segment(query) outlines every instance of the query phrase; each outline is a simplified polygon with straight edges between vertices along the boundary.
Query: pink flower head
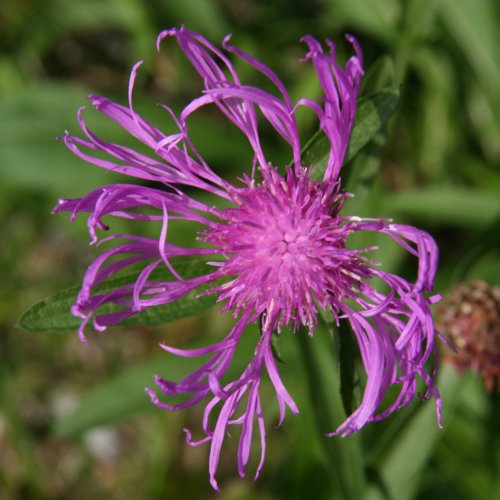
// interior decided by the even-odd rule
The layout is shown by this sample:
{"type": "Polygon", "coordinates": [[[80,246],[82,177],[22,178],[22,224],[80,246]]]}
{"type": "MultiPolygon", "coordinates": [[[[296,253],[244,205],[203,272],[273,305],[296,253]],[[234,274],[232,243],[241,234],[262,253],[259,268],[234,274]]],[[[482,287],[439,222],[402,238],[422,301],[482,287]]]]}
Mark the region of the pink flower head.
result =
{"type": "Polygon", "coordinates": [[[436,244],[426,232],[385,219],[367,219],[340,214],[347,193],[342,191],[339,176],[355,116],[358,91],[363,73],[361,50],[353,37],[347,36],[355,51],[343,69],[336,62],[333,42],[328,41],[329,53],[311,35],[302,38],[308,49],[305,59],[313,64],[325,96],[320,102],[303,99],[293,104],[282,82],[269,67],[224,40],[221,50],[196,33],[182,28],[161,32],[158,42],[173,36],[204,83],[204,91],[177,116],[163,105],[178,131],[168,136],[135,112],[131,95],[139,63],[134,66],[130,77],[128,106],[124,106],[99,96],[89,96],[93,106],[151,149],[148,155],[98,138],[87,127],[80,109],[78,117],[85,139],[66,134],[64,141],[69,149],[89,163],[149,182],[148,187],[138,184],[118,184],[101,187],[79,199],[61,199],[55,212],[88,213],[88,226],[93,243],[98,241],[97,229],[108,230],[102,219],[107,216],[160,223],[159,238],[117,234],[106,237],[117,244],[104,252],[88,267],[73,313],[83,318],[79,333],[82,339],[89,319],[99,331],[147,308],[171,302],[202,286],[238,318],[225,339],[201,349],[185,350],[161,345],[170,354],[189,358],[209,355],[209,360],[178,383],[155,377],[156,384],[167,400],[160,400],[154,391],[147,389],[154,404],[168,410],[180,410],[208,398],[202,425],[205,438],[195,442],[186,429],[188,444],[210,443],[209,475],[212,486],[218,488],[215,477],[223,440],[231,426],[241,426],[238,451],[238,472],[244,476],[256,423],[260,435],[261,457],[255,477],[261,470],[265,454],[265,427],[259,388],[265,371],[274,386],[282,423],[287,406],[295,415],[299,410],[280,379],[270,339],[286,324],[296,330],[303,325],[312,336],[320,308],[330,312],[337,321],[348,320],[356,337],[366,375],[366,385],[361,404],[333,434],[345,436],[362,428],[367,422],[379,420],[408,404],[416,394],[417,377],[428,386],[426,397],[434,395],[439,418],[440,398],[434,382],[436,372],[428,373],[425,367],[430,357],[435,357],[435,329],[429,305],[439,298],[425,295],[432,290],[438,256],[436,244]],[[245,135],[253,151],[253,165],[238,186],[230,185],[208,166],[189,138],[188,119],[192,113],[213,104],[245,135]],[[351,249],[346,246],[347,236],[358,231],[372,231],[385,234],[418,259],[418,271],[415,283],[384,271],[364,255],[374,248],[351,249]],[[310,107],[330,144],[330,152],[322,180],[312,180],[309,165],[303,163],[295,111],[298,106],[310,107]],[[222,382],[246,325],[259,321],[262,333],[250,363],[236,381],[222,382]],[[269,163],[261,146],[259,127],[263,117],[290,146],[293,159],[292,167],[282,168],[269,163]],[[168,242],[168,225],[178,220],[195,222],[205,228],[198,233],[203,245],[187,249],[168,242]],[[269,80],[275,91],[271,93],[241,82],[227,54],[243,60],[269,80]],[[212,268],[206,275],[185,279],[174,270],[177,257],[205,258],[212,268]],[[95,287],[127,267],[139,264],[142,270],[135,282],[104,292],[95,287]],[[211,207],[182,192],[182,185],[204,190],[222,199],[226,208],[211,207]],[[175,277],[168,281],[155,281],[150,273],[165,265],[175,277]],[[395,385],[400,389],[392,404],[379,409],[388,390],[395,385]],[[99,313],[99,307],[109,303],[121,306],[118,312],[99,313]],[[372,286],[373,277],[386,284],[386,293],[372,286]],[[169,396],[187,395],[182,403],[168,402],[169,396]]]}

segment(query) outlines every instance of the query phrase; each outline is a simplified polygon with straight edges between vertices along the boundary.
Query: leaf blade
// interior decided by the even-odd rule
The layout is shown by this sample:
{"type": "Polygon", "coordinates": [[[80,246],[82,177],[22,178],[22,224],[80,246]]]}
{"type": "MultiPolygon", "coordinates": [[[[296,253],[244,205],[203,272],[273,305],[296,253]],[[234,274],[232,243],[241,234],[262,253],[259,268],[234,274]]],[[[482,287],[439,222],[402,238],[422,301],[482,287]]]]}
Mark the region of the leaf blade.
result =
{"type": "MultiPolygon", "coordinates": [[[[34,332],[58,332],[62,333],[76,330],[81,323],[81,319],[72,315],[70,311],[71,306],[75,303],[80,287],[72,287],[55,294],[29,308],[20,318],[18,326],[24,330],[34,332]]],[[[187,294],[176,301],[146,309],[122,322],[121,325],[128,326],[147,325],[152,326],[175,320],[201,312],[215,303],[215,297],[210,295],[200,297],[196,296],[204,289],[200,288],[187,294]]],[[[208,267],[204,261],[195,260],[176,264],[176,271],[186,279],[201,275],[208,267]]],[[[134,273],[113,279],[107,280],[100,285],[96,290],[103,292],[135,281],[138,274],[134,273]]],[[[168,270],[163,269],[151,275],[153,279],[166,280],[172,276],[168,270]]],[[[100,309],[98,313],[107,312],[113,312],[119,310],[119,306],[109,305],[100,309]]]]}
{"type": "Polygon", "coordinates": [[[387,208],[392,213],[402,214],[417,218],[424,218],[439,223],[446,223],[466,227],[472,227],[485,226],[494,222],[496,218],[500,216],[500,199],[496,193],[472,188],[430,187],[418,189],[407,189],[393,194],[386,199],[387,208]]]}
{"type": "MultiPolygon", "coordinates": [[[[388,87],[376,93],[359,101],[358,108],[346,154],[344,160],[344,164],[348,162],[365,146],[370,142],[383,127],[395,112],[399,103],[399,87],[388,87]]],[[[326,165],[330,151],[330,144],[328,140],[320,130],[310,140],[304,147],[303,156],[303,161],[305,165],[312,165],[312,177],[316,179],[320,179],[325,171],[326,165]]]]}

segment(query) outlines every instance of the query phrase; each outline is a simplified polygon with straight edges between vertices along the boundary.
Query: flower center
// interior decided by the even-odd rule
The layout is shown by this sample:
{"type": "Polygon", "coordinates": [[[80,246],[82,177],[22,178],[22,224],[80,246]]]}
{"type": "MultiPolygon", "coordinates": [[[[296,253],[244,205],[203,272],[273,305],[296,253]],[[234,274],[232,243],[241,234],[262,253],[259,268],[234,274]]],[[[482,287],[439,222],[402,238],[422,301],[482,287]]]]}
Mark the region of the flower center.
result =
{"type": "Polygon", "coordinates": [[[259,315],[274,309],[280,311],[280,317],[277,327],[292,321],[296,326],[300,323],[312,326],[316,323],[317,304],[325,307],[331,303],[331,295],[337,291],[336,276],[346,255],[345,240],[347,233],[338,214],[346,194],[338,193],[338,187],[324,184],[313,180],[304,172],[288,172],[284,178],[274,168],[264,172],[264,179],[260,185],[242,189],[235,197],[236,207],[225,209],[218,225],[204,234],[205,240],[216,246],[227,259],[220,270],[222,276],[233,276],[232,280],[217,289],[220,300],[227,300],[226,309],[234,309],[236,314],[242,309],[253,308],[259,315]]]}

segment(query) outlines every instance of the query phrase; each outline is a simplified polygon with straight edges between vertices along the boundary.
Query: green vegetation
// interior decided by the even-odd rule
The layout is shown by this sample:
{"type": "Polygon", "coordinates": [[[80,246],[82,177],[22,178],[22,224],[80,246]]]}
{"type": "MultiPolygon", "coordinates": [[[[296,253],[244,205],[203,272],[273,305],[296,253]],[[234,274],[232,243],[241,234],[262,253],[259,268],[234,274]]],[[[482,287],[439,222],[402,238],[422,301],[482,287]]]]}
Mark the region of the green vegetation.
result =
{"type": "MultiPolygon", "coordinates": [[[[49,215],[58,197],[77,197],[97,186],[120,180],[116,173],[103,171],[76,158],[55,138],[68,129],[77,134],[76,112],[89,93],[99,93],[126,103],[128,72],[137,59],[146,60],[136,82],[135,109],[160,125],[164,117],[156,102],[166,102],[178,111],[201,87],[174,43],[163,43],[160,54],[153,48],[157,32],[182,23],[218,43],[226,33],[232,33],[234,42],[271,66],[283,78],[293,98],[318,96],[319,88],[310,65],[298,62],[306,50],[298,39],[306,33],[336,41],[340,59],[350,47],[342,42],[345,31],[354,34],[362,45],[367,72],[362,92],[367,128],[353,137],[343,177],[355,197],[346,204],[346,212],[415,224],[435,235],[442,255],[436,288],[444,295],[458,282],[481,278],[492,284],[500,284],[500,4],[495,0],[322,0],[307,2],[279,0],[148,0],[3,0],[0,11],[0,301],[0,497],[12,499],[256,499],[347,498],[362,491],[365,498],[481,500],[500,497],[500,397],[469,371],[459,375],[444,362],[439,384],[443,394],[444,430],[437,429],[433,404],[415,402],[395,416],[345,439],[323,437],[340,423],[340,391],[345,405],[349,397],[340,385],[349,380],[345,365],[340,367],[322,342],[329,340],[325,328],[317,332],[319,343],[305,348],[287,332],[279,339],[280,370],[302,413],[297,417],[288,414],[283,427],[268,433],[267,462],[258,483],[236,477],[234,444],[225,445],[219,475],[222,494],[213,493],[208,483],[206,447],[190,448],[184,443],[184,426],[197,431],[203,408],[170,414],[153,407],[142,388],[153,384],[152,374],[179,378],[190,369],[157,347],[164,340],[181,347],[202,346],[226,333],[233,319],[211,306],[212,298],[205,298],[196,316],[185,317],[193,311],[191,298],[163,314],[173,314],[177,320],[157,326],[155,321],[133,322],[102,334],[89,332],[86,346],[76,336],[77,323],[65,310],[76,290],[68,290],[50,303],[67,328],[42,328],[52,333],[34,333],[15,326],[28,307],[77,284],[94,255],[83,218],[70,225],[64,215],[49,215]],[[305,373],[315,355],[323,393],[331,392],[320,412],[305,373]]],[[[244,139],[215,113],[192,117],[191,129],[195,142],[209,163],[231,181],[251,168],[251,156],[244,139]]],[[[389,242],[377,238],[378,257],[387,269],[412,277],[413,265],[389,242]]],[[[88,108],[86,116],[97,134],[119,142],[132,141],[120,130],[88,108]]],[[[263,142],[275,165],[289,163],[289,150],[271,134],[263,142]]],[[[277,421],[278,411],[271,385],[263,387],[268,421],[277,421]]],[[[304,112],[301,137],[313,137],[317,126],[311,113],[304,112]]],[[[193,236],[183,226],[169,234],[177,243],[193,236]]],[[[257,75],[241,64],[241,77],[255,84],[262,83],[257,75]]],[[[319,163],[321,141],[311,139],[310,154],[319,163]]],[[[28,321],[43,321],[32,309],[28,321]]],[[[341,353],[353,347],[339,345],[341,353]]]]}

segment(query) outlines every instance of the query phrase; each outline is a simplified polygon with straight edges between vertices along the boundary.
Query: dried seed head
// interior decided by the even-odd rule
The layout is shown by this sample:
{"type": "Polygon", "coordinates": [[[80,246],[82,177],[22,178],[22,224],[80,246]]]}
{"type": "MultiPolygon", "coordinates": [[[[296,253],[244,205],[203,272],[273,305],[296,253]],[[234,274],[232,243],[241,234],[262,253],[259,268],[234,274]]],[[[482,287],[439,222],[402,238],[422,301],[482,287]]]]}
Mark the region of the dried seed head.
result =
{"type": "Polygon", "coordinates": [[[473,369],[482,377],[488,390],[500,389],[500,286],[490,285],[484,281],[479,280],[471,284],[459,284],[452,290],[442,303],[438,311],[438,329],[449,337],[457,349],[457,353],[447,356],[459,371],[473,369]]]}

